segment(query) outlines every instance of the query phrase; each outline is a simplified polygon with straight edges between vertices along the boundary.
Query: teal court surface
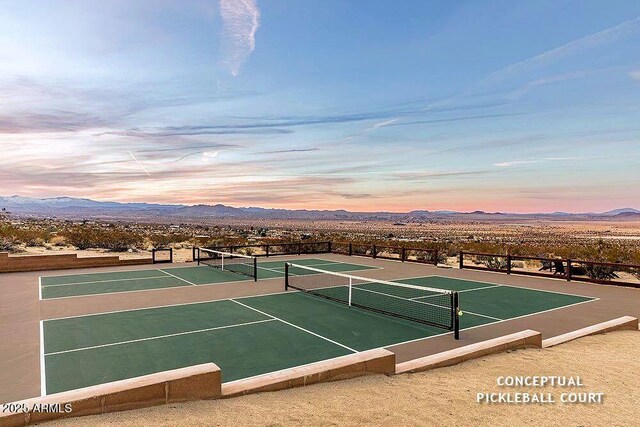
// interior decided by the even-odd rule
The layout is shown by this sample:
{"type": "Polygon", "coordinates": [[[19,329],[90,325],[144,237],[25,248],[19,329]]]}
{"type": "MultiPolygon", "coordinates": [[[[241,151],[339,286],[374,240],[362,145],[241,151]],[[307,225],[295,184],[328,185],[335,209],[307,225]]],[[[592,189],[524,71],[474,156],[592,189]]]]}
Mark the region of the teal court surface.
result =
{"type": "MultiPolygon", "coordinates": [[[[249,280],[246,276],[206,266],[190,266],[126,271],[69,275],[45,276],[40,278],[40,299],[65,298],[79,296],[180,287],[207,285],[249,280]]],[[[365,265],[338,262],[314,258],[296,260],[300,264],[316,267],[335,272],[342,272],[363,270],[377,268],[365,265]]],[[[284,277],[284,261],[260,261],[258,263],[258,279],[266,279],[284,277]]]]}
{"type": "MultiPolygon", "coordinates": [[[[231,382],[262,374],[363,351],[451,333],[442,329],[348,306],[302,292],[289,290],[273,294],[46,320],[41,322],[42,352],[41,356],[42,394],[49,394],[213,361],[221,368],[223,382],[231,382]]],[[[429,290],[422,292],[415,287],[426,287],[457,291],[460,299],[462,335],[471,328],[588,302],[595,298],[436,276],[428,276],[397,281],[413,285],[414,294],[404,297],[413,301],[429,298],[429,290]]],[[[385,293],[385,289],[377,283],[374,293],[385,293]]],[[[390,288],[387,295],[395,294],[390,288]]]]}

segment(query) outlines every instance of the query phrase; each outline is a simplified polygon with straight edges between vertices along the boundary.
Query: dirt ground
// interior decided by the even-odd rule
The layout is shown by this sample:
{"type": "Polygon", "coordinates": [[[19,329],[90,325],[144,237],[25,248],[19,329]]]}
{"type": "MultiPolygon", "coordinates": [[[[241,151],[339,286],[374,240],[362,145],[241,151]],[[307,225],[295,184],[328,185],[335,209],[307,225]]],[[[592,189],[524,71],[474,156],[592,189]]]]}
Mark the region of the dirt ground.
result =
{"type": "Polygon", "coordinates": [[[627,331],[589,337],[544,350],[527,349],[489,356],[455,366],[417,374],[408,374],[388,377],[372,376],[271,393],[221,400],[175,404],[141,410],[65,420],[56,424],[70,426],[91,426],[202,425],[226,426],[249,425],[391,425],[452,425],[495,426],[538,425],[591,426],[595,425],[620,426],[636,425],[640,412],[640,387],[637,382],[640,369],[640,332],[627,331]],[[496,379],[501,376],[521,376],[551,375],[580,377],[585,386],[574,388],[548,387],[538,388],[496,386],[496,379]],[[552,393],[557,402],[552,404],[478,404],[475,395],[482,392],[527,392],[552,393]],[[603,392],[603,403],[583,404],[559,403],[560,395],[565,392],[603,392]]]}

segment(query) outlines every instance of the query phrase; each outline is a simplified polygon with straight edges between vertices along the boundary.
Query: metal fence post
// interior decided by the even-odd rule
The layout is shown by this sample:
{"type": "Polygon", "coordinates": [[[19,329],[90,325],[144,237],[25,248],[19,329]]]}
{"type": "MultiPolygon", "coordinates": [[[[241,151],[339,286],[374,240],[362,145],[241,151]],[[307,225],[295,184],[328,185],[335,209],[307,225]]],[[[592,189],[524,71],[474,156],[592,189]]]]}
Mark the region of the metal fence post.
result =
{"type": "Polygon", "coordinates": [[[572,277],[572,261],[571,259],[567,259],[567,271],[566,278],[567,276],[567,281],[571,281],[572,277]]]}
{"type": "Polygon", "coordinates": [[[375,260],[376,257],[377,249],[375,244],[374,243],[373,248],[372,256],[375,260]]]}
{"type": "Polygon", "coordinates": [[[436,267],[438,264],[439,252],[437,248],[435,249],[434,250],[433,254],[434,260],[433,258],[433,263],[436,267]]]}
{"type": "Polygon", "coordinates": [[[512,261],[510,253],[508,254],[507,255],[507,274],[511,274],[512,263],[511,265],[511,263],[512,261]]]}
{"type": "Polygon", "coordinates": [[[406,258],[406,248],[403,246],[401,250],[401,258],[402,262],[405,262],[406,258]]]}
{"type": "Polygon", "coordinates": [[[351,256],[352,256],[352,244],[350,241],[349,246],[348,255],[351,256]]]}

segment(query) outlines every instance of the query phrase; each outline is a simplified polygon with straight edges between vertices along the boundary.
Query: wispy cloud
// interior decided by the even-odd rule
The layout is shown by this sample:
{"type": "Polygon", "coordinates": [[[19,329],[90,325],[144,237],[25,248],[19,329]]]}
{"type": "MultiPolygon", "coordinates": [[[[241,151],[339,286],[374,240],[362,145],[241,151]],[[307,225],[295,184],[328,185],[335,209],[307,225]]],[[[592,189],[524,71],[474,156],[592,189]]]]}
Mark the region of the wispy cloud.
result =
{"type": "Polygon", "coordinates": [[[241,67],[251,54],[255,48],[255,35],[258,28],[260,15],[255,0],[220,0],[220,9],[222,20],[222,35],[221,44],[223,57],[222,62],[234,77],[238,75],[241,67]]]}
{"type": "Polygon", "coordinates": [[[278,154],[295,153],[299,153],[310,152],[319,151],[319,148],[309,148],[305,149],[295,149],[279,150],[265,151],[259,152],[256,154],[278,154]]]}
{"type": "Polygon", "coordinates": [[[522,61],[512,64],[491,74],[483,80],[485,84],[496,82],[518,73],[530,70],[539,66],[543,66],[571,55],[591,49],[605,44],[610,43],[637,32],[640,31],[640,16],[632,20],[626,21],[615,26],[606,29],[580,38],[522,61]]]}
{"type": "Polygon", "coordinates": [[[404,172],[393,174],[392,178],[396,180],[417,181],[421,181],[448,178],[459,178],[472,177],[496,173],[496,171],[488,170],[477,170],[475,171],[463,171],[441,172],[404,172]]]}
{"type": "Polygon", "coordinates": [[[609,156],[572,156],[568,157],[548,157],[536,159],[531,159],[508,161],[504,162],[494,163],[494,166],[501,167],[508,167],[527,164],[543,163],[547,162],[564,161],[578,161],[600,159],[606,158],[609,156]]]}

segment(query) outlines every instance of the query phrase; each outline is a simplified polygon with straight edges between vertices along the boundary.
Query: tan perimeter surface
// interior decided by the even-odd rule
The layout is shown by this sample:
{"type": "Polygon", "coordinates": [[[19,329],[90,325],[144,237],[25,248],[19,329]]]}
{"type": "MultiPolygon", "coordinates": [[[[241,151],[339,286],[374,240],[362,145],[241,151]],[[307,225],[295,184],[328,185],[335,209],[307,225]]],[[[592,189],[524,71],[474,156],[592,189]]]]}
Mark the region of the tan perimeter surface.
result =
{"type": "MultiPolygon", "coordinates": [[[[95,295],[38,301],[38,276],[43,275],[69,274],[69,272],[25,272],[0,274],[0,381],[0,402],[8,402],[40,396],[40,359],[39,320],[128,309],[214,300],[225,298],[283,292],[283,278],[261,280],[256,283],[250,281],[223,283],[212,286],[190,286],[143,291],[95,295]]],[[[463,331],[459,341],[453,340],[449,334],[386,348],[396,354],[396,362],[400,363],[528,329],[541,331],[543,340],[626,315],[640,318],[640,289],[618,287],[551,279],[477,271],[440,268],[428,265],[332,254],[321,254],[314,257],[341,262],[367,265],[379,268],[358,272],[361,276],[382,279],[394,279],[435,275],[550,291],[576,294],[600,298],[592,302],[463,331]]],[[[178,267],[194,264],[184,264],[98,268],[74,270],[72,274],[178,267]]],[[[299,256],[269,258],[260,261],[297,260],[299,256]]]]}
{"type": "Polygon", "coordinates": [[[636,331],[623,331],[588,337],[547,349],[529,349],[488,356],[451,367],[413,374],[403,374],[389,377],[373,376],[282,391],[220,400],[195,402],[68,420],[57,424],[66,426],[113,425],[143,426],[150,425],[213,425],[217,426],[256,425],[395,425],[516,426],[520,425],[605,426],[635,426],[640,413],[640,388],[635,374],[640,371],[640,333],[636,331]],[[479,404],[475,402],[476,392],[547,391],[559,395],[563,391],[605,392],[603,404],[551,404],[539,405],[479,404]],[[551,389],[503,388],[496,386],[496,377],[508,375],[545,375],[580,376],[585,385],[581,389],[551,389]]]}

